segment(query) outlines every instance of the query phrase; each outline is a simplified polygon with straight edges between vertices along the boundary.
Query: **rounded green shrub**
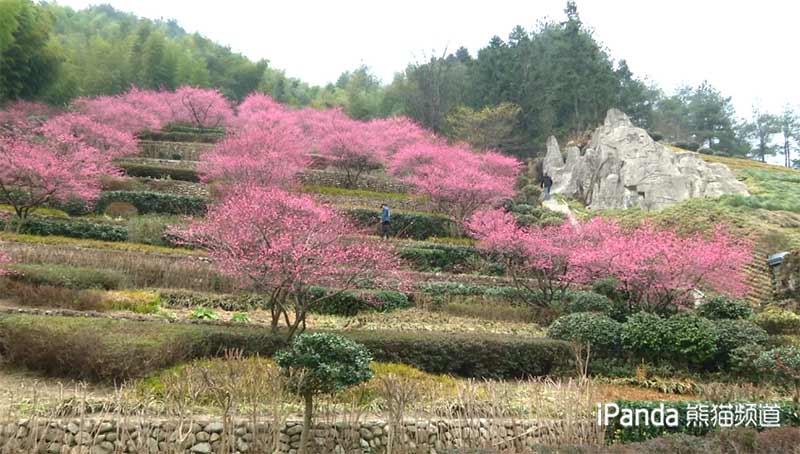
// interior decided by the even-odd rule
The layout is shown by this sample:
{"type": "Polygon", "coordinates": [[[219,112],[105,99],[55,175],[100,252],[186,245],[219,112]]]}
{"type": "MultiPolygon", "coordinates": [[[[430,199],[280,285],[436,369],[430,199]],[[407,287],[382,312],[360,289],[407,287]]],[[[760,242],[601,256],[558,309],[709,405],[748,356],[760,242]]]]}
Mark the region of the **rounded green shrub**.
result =
{"type": "Polygon", "coordinates": [[[555,320],[548,330],[548,337],[567,341],[589,343],[594,351],[605,352],[610,352],[618,348],[620,341],[622,325],[618,322],[604,315],[588,312],[581,312],[562,316],[555,320]]]}
{"type": "Polygon", "coordinates": [[[627,350],[642,358],[654,359],[663,354],[666,346],[667,333],[665,320],[656,314],[640,312],[630,316],[622,326],[621,339],[623,347],[627,350]]]}
{"type": "Polygon", "coordinates": [[[775,307],[770,307],[755,316],[755,322],[770,334],[795,334],[800,333],[800,316],[796,313],[775,307]]]}
{"type": "Polygon", "coordinates": [[[749,304],[745,301],[733,299],[721,295],[709,298],[697,308],[697,314],[708,319],[744,319],[749,318],[753,315],[753,311],[749,304]]]}
{"type": "Polygon", "coordinates": [[[607,296],[592,292],[580,291],[569,294],[568,298],[569,302],[568,304],[569,312],[573,313],[582,312],[595,312],[608,315],[612,310],[612,302],[607,296]]]}
{"type": "Polygon", "coordinates": [[[665,319],[665,326],[667,334],[665,345],[668,353],[674,361],[684,362],[690,365],[700,365],[713,357],[717,352],[717,345],[718,337],[715,325],[711,320],[687,313],[682,313],[665,319]]]}
{"type": "Polygon", "coordinates": [[[735,349],[749,345],[762,345],[767,343],[769,337],[766,331],[753,322],[748,320],[743,320],[721,319],[714,322],[718,338],[717,343],[718,357],[720,361],[728,363],[731,352],[735,349]]]}

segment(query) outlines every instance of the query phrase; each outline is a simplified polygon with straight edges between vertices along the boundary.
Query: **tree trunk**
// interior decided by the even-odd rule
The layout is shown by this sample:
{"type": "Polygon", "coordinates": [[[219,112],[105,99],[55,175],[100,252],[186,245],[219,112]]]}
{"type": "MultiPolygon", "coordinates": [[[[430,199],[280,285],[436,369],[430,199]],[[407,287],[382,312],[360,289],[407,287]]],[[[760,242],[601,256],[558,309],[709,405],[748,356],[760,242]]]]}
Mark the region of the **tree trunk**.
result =
{"type": "Polygon", "coordinates": [[[305,454],[307,451],[307,445],[310,437],[313,409],[313,393],[307,392],[304,396],[305,404],[304,421],[301,435],[300,446],[298,452],[300,454],[305,454]]]}

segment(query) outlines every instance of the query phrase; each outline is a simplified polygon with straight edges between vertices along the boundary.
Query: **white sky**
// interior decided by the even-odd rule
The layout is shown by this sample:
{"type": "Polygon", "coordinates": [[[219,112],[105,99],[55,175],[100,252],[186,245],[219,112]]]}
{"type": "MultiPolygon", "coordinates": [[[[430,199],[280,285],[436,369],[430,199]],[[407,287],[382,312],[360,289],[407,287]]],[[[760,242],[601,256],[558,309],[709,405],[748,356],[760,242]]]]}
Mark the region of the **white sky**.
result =
{"type": "MultiPolygon", "coordinates": [[[[425,56],[466,46],[473,55],[496,34],[505,40],[515,24],[531,30],[540,18],[549,17],[561,20],[566,0],[497,0],[477,2],[442,0],[371,1],[367,0],[316,1],[304,0],[263,1],[228,0],[220,1],[180,0],[59,0],[60,4],[79,9],[95,3],[109,3],[118,9],[151,18],[174,18],[188,32],[198,32],[253,59],[267,58],[275,67],[312,84],[324,84],[335,80],[341,72],[366,63],[386,83],[409,62],[423,60],[425,56]]],[[[668,91],[683,83],[695,85],[705,79],[727,96],[731,96],[739,116],[749,117],[752,105],[757,104],[764,110],[778,113],[786,103],[800,106],[800,92],[795,88],[798,65],[796,52],[797,32],[793,30],[800,15],[800,2],[781,0],[578,0],[579,13],[616,60],[624,57],[635,74],[649,78],[668,91]]]]}

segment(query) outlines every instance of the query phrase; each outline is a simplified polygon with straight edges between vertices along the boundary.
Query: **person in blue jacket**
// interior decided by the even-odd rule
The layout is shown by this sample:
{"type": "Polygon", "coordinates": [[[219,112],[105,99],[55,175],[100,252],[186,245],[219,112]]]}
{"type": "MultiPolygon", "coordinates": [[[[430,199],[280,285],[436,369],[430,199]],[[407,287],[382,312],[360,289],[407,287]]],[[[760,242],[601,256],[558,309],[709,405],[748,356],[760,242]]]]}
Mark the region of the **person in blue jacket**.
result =
{"type": "Polygon", "coordinates": [[[381,235],[383,239],[387,239],[389,235],[390,210],[388,204],[382,204],[382,210],[380,218],[381,222],[381,235]]]}

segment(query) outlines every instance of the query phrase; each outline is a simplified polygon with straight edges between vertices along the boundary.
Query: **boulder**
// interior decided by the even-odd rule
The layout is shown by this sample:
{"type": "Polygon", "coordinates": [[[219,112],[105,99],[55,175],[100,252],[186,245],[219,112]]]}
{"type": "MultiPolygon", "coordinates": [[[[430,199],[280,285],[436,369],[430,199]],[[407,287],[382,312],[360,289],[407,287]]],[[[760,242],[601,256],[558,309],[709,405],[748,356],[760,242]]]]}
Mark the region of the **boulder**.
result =
{"type": "Polygon", "coordinates": [[[746,186],[736,178],[727,166],[719,163],[707,163],[694,153],[678,153],[653,140],[646,131],[633,125],[627,115],[616,109],[610,109],[607,114],[604,123],[594,131],[590,141],[583,150],[570,146],[562,153],[555,138],[551,136],[547,142],[547,153],[543,163],[543,171],[551,176],[554,182],[551,192],[579,199],[592,209],[639,208],[646,210],[657,210],[693,197],[717,197],[727,194],[749,195],[746,186]]]}

